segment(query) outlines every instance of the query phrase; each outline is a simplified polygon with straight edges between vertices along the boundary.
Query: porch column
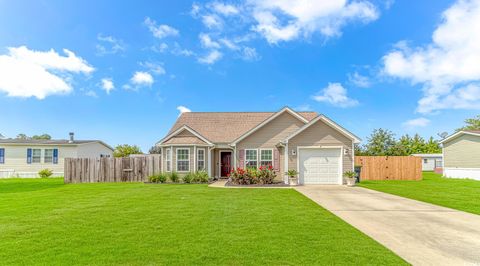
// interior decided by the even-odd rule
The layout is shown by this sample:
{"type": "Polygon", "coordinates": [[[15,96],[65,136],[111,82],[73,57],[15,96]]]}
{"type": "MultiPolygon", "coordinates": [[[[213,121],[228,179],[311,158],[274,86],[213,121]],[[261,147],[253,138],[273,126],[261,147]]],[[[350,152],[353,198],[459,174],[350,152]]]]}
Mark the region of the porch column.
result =
{"type": "Polygon", "coordinates": [[[197,168],[196,169],[197,157],[196,159],[197,155],[196,148],[197,148],[195,144],[194,146],[193,153],[194,153],[193,160],[193,171],[189,171],[191,172],[195,172],[197,168]]]}
{"type": "Polygon", "coordinates": [[[285,151],[284,149],[284,171],[283,175],[284,183],[287,184],[288,184],[288,176],[284,173],[287,172],[289,170],[288,167],[288,155],[289,153],[288,142],[287,142],[284,147],[285,151]]]}
{"type": "Polygon", "coordinates": [[[212,148],[210,147],[207,148],[208,152],[207,156],[208,158],[208,166],[207,164],[208,174],[211,178],[212,177],[211,168],[212,163],[211,158],[212,157],[211,154],[212,148]]]}

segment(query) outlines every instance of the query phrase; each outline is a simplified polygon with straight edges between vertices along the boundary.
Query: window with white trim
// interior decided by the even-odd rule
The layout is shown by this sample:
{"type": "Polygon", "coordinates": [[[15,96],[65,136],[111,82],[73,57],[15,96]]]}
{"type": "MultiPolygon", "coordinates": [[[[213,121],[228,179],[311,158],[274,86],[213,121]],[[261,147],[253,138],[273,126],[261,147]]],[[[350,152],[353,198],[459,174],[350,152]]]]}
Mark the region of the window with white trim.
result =
{"type": "Polygon", "coordinates": [[[197,152],[197,169],[198,171],[202,171],[205,170],[205,149],[198,149],[197,152]]]}
{"type": "Polygon", "coordinates": [[[182,149],[180,148],[176,150],[177,152],[176,156],[177,160],[176,164],[177,166],[177,171],[182,172],[186,172],[190,171],[190,160],[189,155],[190,149],[182,149]]]}
{"type": "Polygon", "coordinates": [[[264,149],[266,150],[261,149],[263,150],[260,150],[260,166],[273,166],[273,150],[269,149],[264,149]]]}
{"type": "Polygon", "coordinates": [[[257,156],[257,150],[255,149],[246,149],[245,152],[245,164],[246,168],[256,168],[258,167],[257,156]]]}
{"type": "Polygon", "coordinates": [[[53,149],[45,149],[44,152],[44,163],[53,163],[53,149]]]}
{"type": "Polygon", "coordinates": [[[41,163],[41,149],[32,149],[32,163],[41,163]]]}
{"type": "Polygon", "coordinates": [[[167,148],[165,153],[166,159],[165,158],[166,162],[166,171],[169,172],[171,171],[171,149],[169,148],[167,148]]]}

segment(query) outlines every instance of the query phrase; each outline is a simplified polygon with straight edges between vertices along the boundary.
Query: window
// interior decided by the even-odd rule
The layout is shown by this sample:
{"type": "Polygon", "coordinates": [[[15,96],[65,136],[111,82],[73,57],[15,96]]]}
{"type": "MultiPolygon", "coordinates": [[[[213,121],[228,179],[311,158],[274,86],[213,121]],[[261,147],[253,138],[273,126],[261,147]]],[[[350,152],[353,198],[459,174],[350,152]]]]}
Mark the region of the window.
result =
{"type": "Polygon", "coordinates": [[[187,172],[190,170],[189,166],[190,162],[189,157],[189,149],[183,149],[179,148],[178,150],[177,148],[177,171],[182,172],[187,172]]]}
{"type": "Polygon", "coordinates": [[[0,164],[4,164],[5,162],[5,150],[4,148],[0,148],[0,164]]]}
{"type": "Polygon", "coordinates": [[[166,171],[169,172],[171,171],[171,149],[167,148],[165,153],[166,159],[166,171]]]}
{"type": "Polygon", "coordinates": [[[40,163],[41,161],[41,149],[32,149],[32,163],[40,163]]]}
{"type": "Polygon", "coordinates": [[[197,152],[197,169],[198,171],[202,171],[205,170],[205,149],[198,149],[197,152]]]}
{"type": "Polygon", "coordinates": [[[44,163],[53,163],[53,149],[45,149],[44,152],[44,163]]]}
{"type": "Polygon", "coordinates": [[[260,150],[260,166],[273,166],[273,150],[269,149],[270,150],[260,150]]]}
{"type": "Polygon", "coordinates": [[[255,149],[248,149],[246,150],[245,151],[245,164],[246,168],[257,168],[257,150],[255,149]]]}
{"type": "Polygon", "coordinates": [[[423,159],[423,160],[425,164],[428,163],[428,159],[423,159]]]}

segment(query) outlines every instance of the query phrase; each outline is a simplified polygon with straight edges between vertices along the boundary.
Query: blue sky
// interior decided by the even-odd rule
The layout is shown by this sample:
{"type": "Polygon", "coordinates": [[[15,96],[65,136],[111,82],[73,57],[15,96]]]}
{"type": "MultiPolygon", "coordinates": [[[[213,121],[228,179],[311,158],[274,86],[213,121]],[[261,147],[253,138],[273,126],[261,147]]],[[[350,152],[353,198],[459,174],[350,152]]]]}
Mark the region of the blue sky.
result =
{"type": "Polygon", "coordinates": [[[76,3],[69,1],[0,1],[0,105],[2,109],[0,133],[12,138],[19,133],[34,134],[49,133],[55,138],[66,138],[71,130],[80,139],[101,139],[112,145],[127,143],[138,145],[145,151],[164,136],[179,115],[179,110],[204,111],[275,111],[287,106],[302,110],[310,110],[325,114],[364,139],[376,128],[388,128],[398,135],[419,133],[426,137],[445,131],[450,133],[463,124],[463,120],[478,114],[480,107],[480,53],[479,42],[480,8],[480,1],[340,1],[196,1],[83,1],[76,3]]]}

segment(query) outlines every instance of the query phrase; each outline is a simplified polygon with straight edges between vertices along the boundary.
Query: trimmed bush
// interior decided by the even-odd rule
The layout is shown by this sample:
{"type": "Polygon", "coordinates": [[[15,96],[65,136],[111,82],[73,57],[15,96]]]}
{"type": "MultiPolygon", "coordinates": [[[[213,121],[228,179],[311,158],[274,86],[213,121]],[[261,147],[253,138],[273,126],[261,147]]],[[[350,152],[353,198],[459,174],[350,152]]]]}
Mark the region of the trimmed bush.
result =
{"type": "Polygon", "coordinates": [[[168,178],[166,173],[160,173],[157,177],[159,182],[161,183],[165,183],[167,181],[167,177],[168,178]]]}
{"type": "Polygon", "coordinates": [[[149,181],[150,182],[154,183],[158,183],[159,181],[158,177],[160,176],[157,175],[152,175],[148,177],[149,181]]]}
{"type": "Polygon", "coordinates": [[[192,182],[195,178],[195,174],[190,172],[186,174],[183,178],[183,182],[186,183],[192,183],[192,182]]]}
{"type": "Polygon", "coordinates": [[[53,171],[49,169],[43,169],[39,171],[38,174],[41,178],[47,178],[53,175],[53,171]]]}
{"type": "Polygon", "coordinates": [[[172,172],[168,175],[168,179],[169,179],[174,183],[178,183],[180,180],[178,173],[174,172],[172,172]]]}
{"type": "Polygon", "coordinates": [[[272,166],[262,166],[258,169],[254,168],[241,169],[243,168],[238,168],[230,172],[229,176],[232,183],[241,185],[260,184],[273,184],[276,174],[272,166]]]}
{"type": "Polygon", "coordinates": [[[193,182],[198,183],[208,183],[209,179],[209,176],[207,172],[205,171],[197,171],[194,176],[194,178],[193,182]]]}

